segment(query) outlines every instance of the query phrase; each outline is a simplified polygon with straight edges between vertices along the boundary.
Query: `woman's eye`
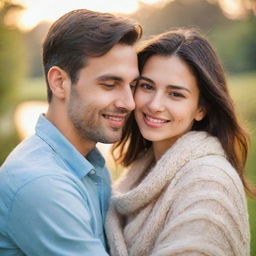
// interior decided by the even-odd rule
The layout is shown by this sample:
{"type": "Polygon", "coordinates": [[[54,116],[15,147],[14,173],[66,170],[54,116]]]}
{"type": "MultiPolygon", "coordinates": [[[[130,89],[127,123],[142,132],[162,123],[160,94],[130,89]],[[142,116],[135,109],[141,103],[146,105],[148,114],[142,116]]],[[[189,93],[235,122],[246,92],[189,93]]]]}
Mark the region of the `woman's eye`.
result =
{"type": "Polygon", "coordinates": [[[139,84],[140,87],[147,90],[152,90],[153,88],[150,84],[144,83],[139,84]]]}
{"type": "Polygon", "coordinates": [[[176,92],[170,92],[169,95],[176,98],[184,98],[184,95],[180,93],[176,92]]]}

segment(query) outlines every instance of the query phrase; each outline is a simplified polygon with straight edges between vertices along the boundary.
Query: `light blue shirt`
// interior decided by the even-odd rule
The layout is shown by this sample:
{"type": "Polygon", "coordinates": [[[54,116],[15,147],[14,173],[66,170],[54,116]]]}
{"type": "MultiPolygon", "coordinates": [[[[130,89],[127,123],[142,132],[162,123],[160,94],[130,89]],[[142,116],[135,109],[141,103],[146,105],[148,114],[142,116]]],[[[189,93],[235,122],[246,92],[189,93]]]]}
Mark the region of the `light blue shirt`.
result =
{"type": "Polygon", "coordinates": [[[104,160],[96,148],[89,153],[86,158],[77,151],[72,145],[58,130],[55,126],[41,115],[36,126],[36,134],[18,145],[0,168],[0,256],[14,255],[45,256],[79,256],[83,255],[94,256],[107,256],[105,238],[103,226],[110,195],[110,178],[104,160]]]}

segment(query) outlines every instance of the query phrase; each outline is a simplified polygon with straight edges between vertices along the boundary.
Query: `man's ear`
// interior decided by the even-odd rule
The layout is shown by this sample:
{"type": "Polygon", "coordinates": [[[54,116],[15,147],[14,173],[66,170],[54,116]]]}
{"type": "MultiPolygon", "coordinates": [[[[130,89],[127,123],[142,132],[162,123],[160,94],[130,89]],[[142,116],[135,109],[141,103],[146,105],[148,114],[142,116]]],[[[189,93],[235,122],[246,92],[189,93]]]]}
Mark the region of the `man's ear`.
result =
{"type": "Polygon", "coordinates": [[[194,119],[197,121],[201,121],[205,116],[206,115],[206,111],[205,107],[201,106],[199,106],[195,117],[194,119]]]}
{"type": "Polygon", "coordinates": [[[70,80],[68,75],[64,70],[57,66],[52,66],[48,72],[47,77],[49,85],[53,95],[57,98],[62,99],[64,99],[66,96],[69,90],[68,85],[70,84],[70,80]]]}

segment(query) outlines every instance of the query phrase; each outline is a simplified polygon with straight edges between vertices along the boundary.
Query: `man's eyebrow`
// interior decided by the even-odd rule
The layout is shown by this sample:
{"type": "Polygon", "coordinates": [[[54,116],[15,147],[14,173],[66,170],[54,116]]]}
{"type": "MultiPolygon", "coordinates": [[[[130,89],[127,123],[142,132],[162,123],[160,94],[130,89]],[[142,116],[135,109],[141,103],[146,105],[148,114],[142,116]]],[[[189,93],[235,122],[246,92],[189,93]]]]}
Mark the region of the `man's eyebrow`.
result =
{"type": "Polygon", "coordinates": [[[122,82],[123,80],[121,77],[113,75],[101,75],[103,76],[100,76],[95,80],[100,81],[117,81],[122,82]]]}
{"type": "MultiPolygon", "coordinates": [[[[184,86],[174,85],[167,85],[166,87],[169,89],[184,90],[190,93],[191,93],[191,91],[185,87],[184,86]]],[[[144,80],[154,85],[155,85],[155,82],[149,78],[147,77],[141,76],[140,75],[139,80],[144,80]]]]}
{"type": "MultiPolygon", "coordinates": [[[[123,82],[124,80],[123,78],[118,76],[112,75],[101,75],[103,76],[99,76],[96,80],[101,82],[108,81],[114,81],[123,82]]],[[[135,82],[139,80],[139,78],[141,77],[137,76],[130,82],[135,82]]]]}

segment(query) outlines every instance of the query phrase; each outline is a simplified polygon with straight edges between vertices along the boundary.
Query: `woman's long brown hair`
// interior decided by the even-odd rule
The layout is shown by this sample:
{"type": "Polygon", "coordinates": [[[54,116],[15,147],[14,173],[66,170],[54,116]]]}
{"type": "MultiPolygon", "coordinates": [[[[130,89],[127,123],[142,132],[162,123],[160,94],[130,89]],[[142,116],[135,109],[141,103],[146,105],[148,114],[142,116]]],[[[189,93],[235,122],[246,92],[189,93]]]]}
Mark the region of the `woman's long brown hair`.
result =
{"type": "MultiPolygon", "coordinates": [[[[200,92],[199,104],[205,108],[207,113],[203,120],[194,123],[192,130],[205,131],[219,139],[229,161],[237,171],[242,181],[246,191],[251,195],[256,195],[254,190],[250,184],[246,180],[244,173],[248,150],[249,140],[246,132],[239,123],[238,119],[235,113],[233,102],[229,94],[223,69],[217,56],[207,39],[194,29],[189,28],[187,29],[175,29],[159,35],[148,41],[138,53],[139,67],[140,73],[149,58],[155,55],[166,56],[170,56],[175,55],[181,58],[190,68],[195,75],[200,92]]],[[[146,140],[142,136],[136,123],[133,112],[127,121],[123,132],[122,139],[113,146],[112,152],[116,160],[125,166],[128,166],[147,151],[151,146],[152,142],[146,140]]]]}

